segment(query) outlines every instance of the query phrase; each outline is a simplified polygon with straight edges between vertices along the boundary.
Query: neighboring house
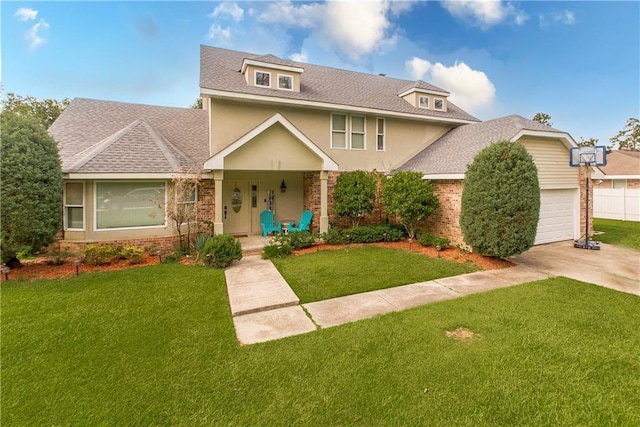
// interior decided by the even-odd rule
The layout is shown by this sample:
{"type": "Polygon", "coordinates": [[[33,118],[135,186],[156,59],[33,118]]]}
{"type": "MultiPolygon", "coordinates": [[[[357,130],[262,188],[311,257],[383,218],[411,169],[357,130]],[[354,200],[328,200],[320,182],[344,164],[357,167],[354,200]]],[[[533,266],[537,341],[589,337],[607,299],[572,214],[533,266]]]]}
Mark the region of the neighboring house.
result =
{"type": "Polygon", "coordinates": [[[580,181],[578,168],[569,168],[569,148],[577,144],[568,134],[516,115],[483,123],[451,102],[447,91],[421,81],[407,81],[379,75],[366,74],[211,47],[201,46],[200,89],[204,110],[158,107],[75,99],[49,130],[59,144],[66,182],[65,205],[65,241],[134,240],[141,242],[168,238],[176,232],[163,216],[158,203],[124,202],[109,210],[114,194],[118,201],[164,197],[172,177],[181,172],[199,173],[201,184],[191,203],[197,201],[198,221],[209,220],[217,233],[260,234],[259,213],[266,209],[274,210],[277,221],[296,220],[306,208],[313,212],[312,231],[326,231],[337,218],[332,211],[332,192],[336,177],[343,171],[364,170],[392,173],[398,170],[415,170],[434,180],[442,207],[428,224],[435,233],[447,236],[455,243],[462,242],[458,219],[465,167],[484,146],[500,139],[523,141],[536,160],[539,170],[543,202],[537,243],[578,238],[580,234],[580,181]]]}
{"type": "Polygon", "coordinates": [[[607,164],[596,169],[592,175],[594,182],[594,217],[599,218],[636,221],[640,221],[640,152],[634,151],[612,151],[606,156],[607,164]]]}

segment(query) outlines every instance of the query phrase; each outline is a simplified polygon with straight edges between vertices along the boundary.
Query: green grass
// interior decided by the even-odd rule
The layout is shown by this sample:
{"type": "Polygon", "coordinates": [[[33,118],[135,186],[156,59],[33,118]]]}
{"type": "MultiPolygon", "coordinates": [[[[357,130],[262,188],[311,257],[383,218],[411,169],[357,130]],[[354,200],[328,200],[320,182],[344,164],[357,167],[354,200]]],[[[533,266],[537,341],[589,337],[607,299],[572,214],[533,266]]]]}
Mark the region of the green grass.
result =
{"type": "Polygon", "coordinates": [[[593,225],[594,231],[599,231],[605,234],[596,234],[593,238],[597,241],[614,245],[625,246],[640,251],[640,222],[600,219],[595,218],[593,225]]]}
{"type": "Polygon", "coordinates": [[[275,265],[303,303],[323,300],[348,295],[425,281],[477,271],[477,267],[471,263],[463,264],[438,258],[430,258],[420,254],[398,249],[391,249],[369,246],[323,251],[300,256],[272,260],[275,265]]]}
{"type": "Polygon", "coordinates": [[[6,426],[70,425],[353,425],[369,426],[406,425],[450,426],[455,425],[637,425],[640,418],[640,349],[640,297],[562,278],[557,278],[447,301],[277,341],[238,347],[229,311],[222,272],[201,267],[161,265],[118,272],[80,276],[61,281],[1,284],[2,348],[1,425],[6,426]],[[444,332],[461,326],[471,329],[478,337],[466,343],[447,338],[444,332]]]}

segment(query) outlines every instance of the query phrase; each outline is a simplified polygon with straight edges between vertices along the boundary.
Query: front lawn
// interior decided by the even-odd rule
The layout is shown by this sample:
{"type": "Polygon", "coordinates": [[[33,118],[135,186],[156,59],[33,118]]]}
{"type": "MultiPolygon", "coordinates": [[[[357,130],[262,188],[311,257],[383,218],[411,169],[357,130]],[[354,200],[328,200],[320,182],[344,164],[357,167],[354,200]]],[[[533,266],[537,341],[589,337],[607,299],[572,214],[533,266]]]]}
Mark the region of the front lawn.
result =
{"type": "Polygon", "coordinates": [[[562,278],[556,278],[461,298],[263,344],[239,347],[234,333],[222,271],[176,264],[145,267],[117,272],[86,275],[58,281],[26,283],[6,282],[1,285],[2,335],[1,426],[74,425],[435,425],[636,425],[640,416],[640,369],[638,325],[640,321],[640,297],[562,278]],[[445,334],[462,326],[472,338],[459,341],[445,334]]]}
{"type": "Polygon", "coordinates": [[[303,303],[323,300],[348,295],[425,281],[477,271],[477,267],[470,263],[463,264],[453,261],[437,258],[430,258],[420,254],[404,250],[366,246],[322,251],[295,257],[273,259],[274,264],[303,303]]]}
{"type": "Polygon", "coordinates": [[[593,223],[593,227],[594,231],[603,233],[594,236],[594,240],[605,243],[628,247],[640,251],[640,222],[603,219],[594,218],[593,223]]]}

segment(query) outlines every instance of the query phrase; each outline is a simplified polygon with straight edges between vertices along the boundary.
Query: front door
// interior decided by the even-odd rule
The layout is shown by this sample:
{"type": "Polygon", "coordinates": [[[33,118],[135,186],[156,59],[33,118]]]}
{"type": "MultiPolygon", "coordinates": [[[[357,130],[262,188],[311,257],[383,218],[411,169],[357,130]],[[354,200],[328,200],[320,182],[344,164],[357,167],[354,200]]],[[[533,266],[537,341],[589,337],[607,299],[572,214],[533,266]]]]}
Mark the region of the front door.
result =
{"type": "Polygon", "coordinates": [[[251,233],[251,221],[250,186],[249,181],[229,181],[225,180],[223,183],[223,222],[224,232],[233,234],[246,233],[251,233]]]}

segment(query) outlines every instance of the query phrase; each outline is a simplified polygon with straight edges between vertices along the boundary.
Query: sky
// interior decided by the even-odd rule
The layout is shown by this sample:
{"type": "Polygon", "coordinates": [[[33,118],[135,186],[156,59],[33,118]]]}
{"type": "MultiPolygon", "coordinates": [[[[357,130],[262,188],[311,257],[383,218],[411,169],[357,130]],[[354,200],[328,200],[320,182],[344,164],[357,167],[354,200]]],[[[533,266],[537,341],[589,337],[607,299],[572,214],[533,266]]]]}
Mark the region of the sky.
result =
{"type": "Polygon", "coordinates": [[[199,45],[209,45],[257,54],[270,54],[293,60],[410,80],[421,79],[451,92],[450,100],[483,121],[513,114],[531,118],[538,112],[549,114],[554,127],[570,133],[575,140],[595,138],[604,146],[625,125],[628,118],[640,116],[640,1],[432,1],[390,1],[384,0],[308,2],[288,1],[153,1],[69,2],[5,1],[0,2],[2,98],[9,92],[41,99],[89,98],[189,108],[199,96],[199,45]]]}

